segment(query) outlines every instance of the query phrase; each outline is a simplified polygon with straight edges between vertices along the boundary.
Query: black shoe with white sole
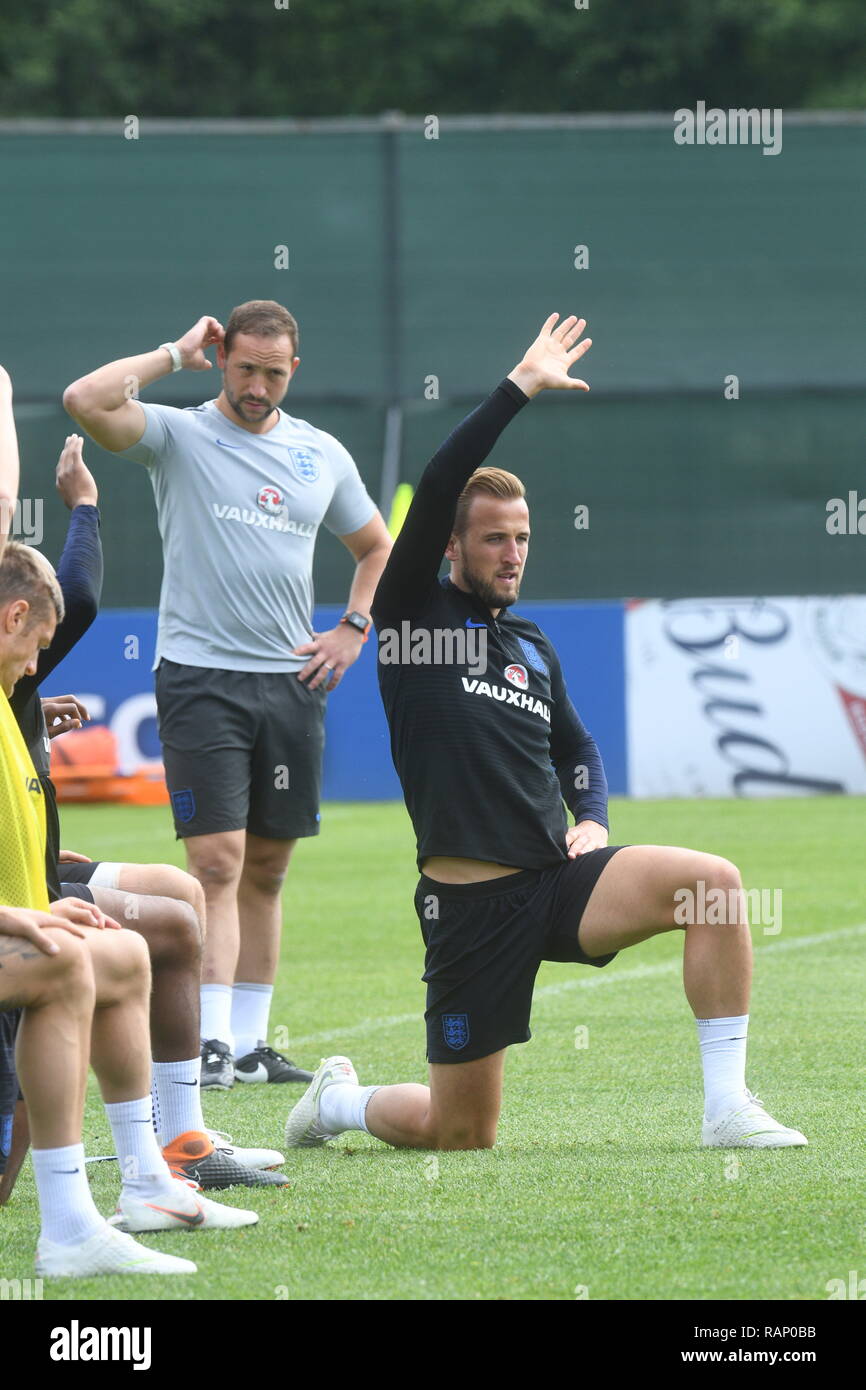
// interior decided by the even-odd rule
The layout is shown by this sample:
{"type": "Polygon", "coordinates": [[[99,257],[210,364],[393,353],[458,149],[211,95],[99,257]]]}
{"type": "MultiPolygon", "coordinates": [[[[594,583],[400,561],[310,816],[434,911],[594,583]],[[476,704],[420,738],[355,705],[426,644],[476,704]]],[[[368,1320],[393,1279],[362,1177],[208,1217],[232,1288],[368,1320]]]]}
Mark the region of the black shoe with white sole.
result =
{"type": "Polygon", "coordinates": [[[227,1090],[232,1088],[234,1083],[234,1059],[227,1044],[215,1039],[201,1041],[201,1075],[200,1084],[202,1090],[207,1088],[227,1090]]]}
{"type": "Polygon", "coordinates": [[[297,1083],[308,1084],[313,1078],[314,1073],[298,1068],[294,1062],[280,1054],[260,1041],[254,1051],[235,1061],[234,1068],[234,1076],[236,1081],[248,1083],[297,1083]]]}

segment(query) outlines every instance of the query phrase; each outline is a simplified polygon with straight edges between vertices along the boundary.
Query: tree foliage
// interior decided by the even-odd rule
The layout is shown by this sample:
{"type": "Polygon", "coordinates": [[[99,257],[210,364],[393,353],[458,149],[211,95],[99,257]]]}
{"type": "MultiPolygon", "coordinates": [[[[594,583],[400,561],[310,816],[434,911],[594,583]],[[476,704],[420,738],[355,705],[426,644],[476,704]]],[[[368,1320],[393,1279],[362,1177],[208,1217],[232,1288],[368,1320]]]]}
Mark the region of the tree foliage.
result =
{"type": "Polygon", "coordinates": [[[66,0],[31,0],[28,5],[7,6],[0,35],[0,114],[6,117],[113,117],[133,112],[144,117],[365,115],[396,108],[413,114],[667,110],[701,100],[716,106],[859,107],[866,105],[866,7],[861,0],[590,0],[581,10],[572,0],[256,0],[66,0]]]}

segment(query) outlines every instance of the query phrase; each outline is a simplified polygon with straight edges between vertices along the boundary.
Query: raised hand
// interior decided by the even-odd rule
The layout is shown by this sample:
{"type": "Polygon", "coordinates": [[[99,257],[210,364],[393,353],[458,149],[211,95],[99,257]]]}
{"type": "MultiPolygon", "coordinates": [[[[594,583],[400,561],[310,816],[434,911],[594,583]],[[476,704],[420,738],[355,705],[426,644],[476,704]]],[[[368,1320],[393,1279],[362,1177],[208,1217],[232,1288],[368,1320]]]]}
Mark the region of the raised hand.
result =
{"type": "Polygon", "coordinates": [[[569,369],[592,345],[590,337],[578,342],[586,326],[585,319],[570,316],[557,326],[559,315],[555,313],[548,317],[535,340],[526,351],[521,361],[508,376],[528,396],[533,396],[545,389],[590,390],[588,384],[581,379],[569,377],[569,369]]]}
{"type": "Polygon", "coordinates": [[[175,344],[180,353],[183,367],[192,370],[204,370],[211,369],[213,365],[205,354],[205,347],[222,343],[225,336],[224,328],[214,317],[204,316],[182,337],[175,344]]]}
{"type": "Polygon", "coordinates": [[[98,489],[93,477],[83,460],[83,437],[77,434],[72,434],[67,437],[56,468],[56,489],[70,511],[78,505],[98,505],[98,489]]]}

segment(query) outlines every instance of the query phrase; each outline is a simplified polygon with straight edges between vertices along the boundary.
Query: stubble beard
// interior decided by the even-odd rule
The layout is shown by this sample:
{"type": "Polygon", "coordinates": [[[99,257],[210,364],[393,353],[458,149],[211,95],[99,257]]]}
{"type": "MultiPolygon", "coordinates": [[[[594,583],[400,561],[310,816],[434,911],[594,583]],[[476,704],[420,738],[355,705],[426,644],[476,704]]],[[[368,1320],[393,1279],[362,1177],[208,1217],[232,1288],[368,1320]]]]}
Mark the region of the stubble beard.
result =
{"type": "Polygon", "coordinates": [[[260,423],[268,419],[277,407],[271,404],[267,410],[254,411],[248,414],[242,399],[233,395],[224,380],[223,390],[231,407],[237,415],[247,423],[260,423]]]}
{"type": "Polygon", "coordinates": [[[512,591],[501,593],[496,586],[495,581],[487,581],[475,571],[464,560],[462,576],[464,583],[468,585],[471,593],[490,609],[500,609],[509,607],[515,603],[519,595],[520,583],[519,579],[512,591]]]}

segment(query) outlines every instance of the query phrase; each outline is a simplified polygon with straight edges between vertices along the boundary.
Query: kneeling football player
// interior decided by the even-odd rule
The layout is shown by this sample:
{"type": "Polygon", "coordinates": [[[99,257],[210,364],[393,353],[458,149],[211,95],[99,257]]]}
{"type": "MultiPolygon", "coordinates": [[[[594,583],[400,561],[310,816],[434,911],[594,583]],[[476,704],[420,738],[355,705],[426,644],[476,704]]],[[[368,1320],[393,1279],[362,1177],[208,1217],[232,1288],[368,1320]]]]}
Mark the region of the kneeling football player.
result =
{"type": "Polygon", "coordinates": [[[534,980],[542,960],[605,967],[619,951],[677,927],[683,888],[713,903],[716,889],[737,907],[723,926],[698,922],[685,926],[684,971],[685,994],[695,1016],[704,1074],[703,1144],[708,1146],[783,1147],[805,1145],[804,1135],[775,1121],[745,1086],[745,1065],[752,944],[738,870],[724,858],[677,847],[608,846],[607,784],[598,748],[569,700],[556,650],[535,624],[511,612],[519,591],[529,543],[529,515],[521,481],[508,472],[482,466],[503,429],[542,389],[588,390],[568,370],[589,347],[584,321],[553,314],[509,376],[449,437],[427,466],[377,589],[372,612],[379,637],[379,682],[391,734],[392,753],[417,837],[420,878],[414,901],[426,947],[428,1085],[360,1086],[349,1059],[327,1058],[286,1124],[287,1145],[318,1145],[346,1130],[363,1129],[396,1146],[441,1149],[489,1148],[496,1140],[506,1047],[527,1040],[534,980]],[[416,661],[419,650],[435,653],[437,633],[466,640],[473,632],[484,638],[484,662],[416,661]],[[413,635],[411,661],[399,661],[400,635],[406,627],[413,635]],[[437,579],[443,552],[452,565],[449,578],[437,579]],[[568,829],[563,800],[575,818],[568,829]]]}

